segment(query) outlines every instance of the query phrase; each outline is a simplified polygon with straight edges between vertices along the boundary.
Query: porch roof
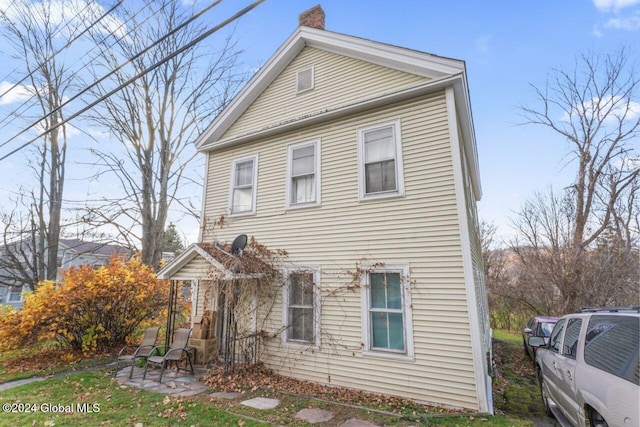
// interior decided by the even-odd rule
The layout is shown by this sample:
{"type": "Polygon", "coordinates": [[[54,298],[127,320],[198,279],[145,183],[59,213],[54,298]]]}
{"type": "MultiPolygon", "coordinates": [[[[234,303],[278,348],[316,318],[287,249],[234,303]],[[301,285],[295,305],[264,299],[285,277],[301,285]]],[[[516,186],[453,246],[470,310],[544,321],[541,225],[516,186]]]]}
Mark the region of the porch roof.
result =
{"type": "Polygon", "coordinates": [[[229,245],[218,246],[214,244],[200,243],[192,244],[157,273],[158,279],[185,280],[193,280],[212,279],[214,276],[225,280],[255,278],[260,277],[260,268],[255,267],[260,264],[259,259],[250,253],[245,253],[241,258],[230,254],[230,249],[229,245]],[[246,268],[247,264],[254,268],[246,268]]]}

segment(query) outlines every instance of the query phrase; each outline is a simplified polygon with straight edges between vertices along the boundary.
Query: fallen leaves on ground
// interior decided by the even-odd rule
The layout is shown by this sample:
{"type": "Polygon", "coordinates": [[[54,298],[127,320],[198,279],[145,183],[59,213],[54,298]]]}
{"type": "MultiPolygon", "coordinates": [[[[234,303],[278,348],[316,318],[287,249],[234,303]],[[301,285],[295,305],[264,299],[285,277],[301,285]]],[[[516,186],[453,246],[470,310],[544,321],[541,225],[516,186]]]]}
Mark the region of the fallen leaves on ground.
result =
{"type": "Polygon", "coordinates": [[[239,392],[255,391],[259,389],[265,389],[277,392],[283,392],[308,397],[312,397],[342,403],[389,411],[397,413],[402,413],[408,410],[424,412],[446,414],[463,412],[458,410],[416,404],[415,402],[399,397],[319,384],[314,382],[297,379],[274,374],[262,364],[258,364],[241,369],[238,373],[225,375],[222,368],[209,371],[201,380],[216,391],[239,392]]]}

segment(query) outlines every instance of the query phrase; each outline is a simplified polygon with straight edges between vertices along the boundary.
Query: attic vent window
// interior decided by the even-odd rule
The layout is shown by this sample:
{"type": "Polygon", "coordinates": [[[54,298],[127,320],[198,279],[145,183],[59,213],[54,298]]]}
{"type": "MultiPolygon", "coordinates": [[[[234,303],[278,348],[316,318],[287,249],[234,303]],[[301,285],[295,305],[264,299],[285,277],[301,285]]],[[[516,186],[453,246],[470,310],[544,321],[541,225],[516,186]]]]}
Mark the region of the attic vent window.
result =
{"type": "Polygon", "coordinates": [[[314,89],[314,70],[313,66],[304,69],[297,72],[297,93],[305,92],[314,89]]]}

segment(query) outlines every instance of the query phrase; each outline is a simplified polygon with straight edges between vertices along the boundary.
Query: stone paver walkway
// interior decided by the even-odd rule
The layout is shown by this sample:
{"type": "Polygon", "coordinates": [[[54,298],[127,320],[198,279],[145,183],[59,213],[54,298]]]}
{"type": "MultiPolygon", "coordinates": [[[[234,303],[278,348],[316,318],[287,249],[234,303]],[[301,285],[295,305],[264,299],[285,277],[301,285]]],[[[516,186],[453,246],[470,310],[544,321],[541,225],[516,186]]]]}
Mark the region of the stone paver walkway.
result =
{"type": "Polygon", "coordinates": [[[343,423],[340,427],[379,427],[378,425],[362,420],[356,418],[352,418],[343,423]]]}
{"type": "Polygon", "coordinates": [[[331,412],[326,410],[314,408],[306,408],[299,411],[295,416],[297,418],[312,424],[324,422],[331,420],[335,415],[331,412]]]}
{"type": "Polygon", "coordinates": [[[275,408],[280,404],[280,400],[276,399],[258,397],[241,402],[241,404],[255,409],[266,410],[275,408]]]}

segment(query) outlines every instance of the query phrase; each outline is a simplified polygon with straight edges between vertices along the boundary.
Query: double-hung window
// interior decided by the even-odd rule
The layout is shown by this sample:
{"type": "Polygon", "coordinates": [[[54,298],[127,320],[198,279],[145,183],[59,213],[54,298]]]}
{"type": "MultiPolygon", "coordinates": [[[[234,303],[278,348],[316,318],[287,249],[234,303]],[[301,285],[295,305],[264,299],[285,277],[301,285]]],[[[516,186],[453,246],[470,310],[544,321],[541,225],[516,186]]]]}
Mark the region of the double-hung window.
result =
{"type": "Polygon", "coordinates": [[[391,122],[358,128],[360,189],[360,200],[375,198],[399,196],[404,195],[404,183],[400,126],[400,120],[391,122]]]}
{"type": "Polygon", "coordinates": [[[316,206],[320,205],[320,139],[291,145],[288,147],[286,204],[287,208],[294,208],[316,206]]]}
{"type": "Polygon", "coordinates": [[[363,305],[362,316],[364,350],[365,354],[395,357],[413,357],[413,343],[410,294],[408,282],[408,265],[365,268],[362,280],[362,301],[363,305]]]}
{"type": "Polygon", "coordinates": [[[8,301],[9,302],[21,302],[22,300],[22,287],[12,287],[9,294],[8,301]]]}
{"type": "Polygon", "coordinates": [[[256,194],[257,172],[258,157],[257,154],[242,158],[236,159],[232,162],[230,195],[229,200],[231,214],[250,214],[255,213],[256,207],[256,194]]]}
{"type": "Polygon", "coordinates": [[[307,268],[294,270],[288,271],[287,278],[283,291],[283,318],[284,328],[283,341],[289,343],[319,346],[319,301],[317,284],[319,277],[319,269],[307,268]]]}

